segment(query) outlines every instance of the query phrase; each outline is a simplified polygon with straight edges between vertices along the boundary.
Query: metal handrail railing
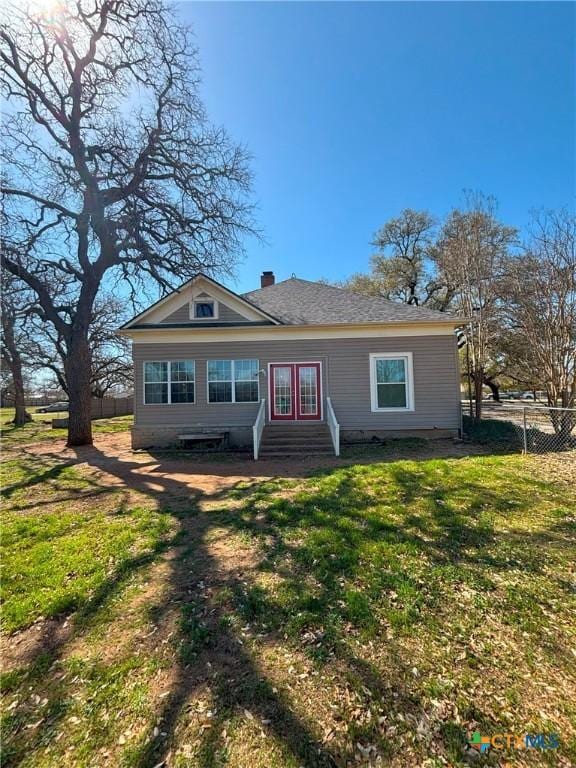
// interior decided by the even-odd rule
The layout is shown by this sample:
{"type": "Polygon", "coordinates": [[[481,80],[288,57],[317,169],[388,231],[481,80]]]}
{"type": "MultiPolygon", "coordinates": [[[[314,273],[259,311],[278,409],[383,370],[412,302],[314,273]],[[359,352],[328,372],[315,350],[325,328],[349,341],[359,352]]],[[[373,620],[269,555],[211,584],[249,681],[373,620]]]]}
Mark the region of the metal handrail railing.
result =
{"type": "Polygon", "coordinates": [[[327,420],[331,436],[336,457],[340,455],[340,427],[337,421],[330,397],[326,397],[327,407],[327,420]]]}
{"type": "Polygon", "coordinates": [[[265,424],[265,399],[262,399],[259,408],[257,416],[253,426],[253,450],[254,460],[258,460],[262,434],[265,424]]]}

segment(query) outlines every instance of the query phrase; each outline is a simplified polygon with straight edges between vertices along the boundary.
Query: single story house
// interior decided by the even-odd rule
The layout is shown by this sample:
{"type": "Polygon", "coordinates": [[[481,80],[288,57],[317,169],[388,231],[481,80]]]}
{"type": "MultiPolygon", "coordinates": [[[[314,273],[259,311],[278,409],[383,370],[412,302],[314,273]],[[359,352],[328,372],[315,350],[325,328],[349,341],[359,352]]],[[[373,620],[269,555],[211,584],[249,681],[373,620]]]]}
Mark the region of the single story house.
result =
{"type": "Polygon", "coordinates": [[[458,352],[455,328],[463,321],[450,315],[293,277],[277,283],[272,272],[263,272],[260,289],[239,295],[201,273],[124,325],[119,331],[132,339],[135,376],[133,447],[162,447],[223,438],[232,446],[252,446],[254,457],[316,451],[338,453],[340,441],[359,441],[388,436],[449,436],[459,434],[461,419],[458,352]]]}

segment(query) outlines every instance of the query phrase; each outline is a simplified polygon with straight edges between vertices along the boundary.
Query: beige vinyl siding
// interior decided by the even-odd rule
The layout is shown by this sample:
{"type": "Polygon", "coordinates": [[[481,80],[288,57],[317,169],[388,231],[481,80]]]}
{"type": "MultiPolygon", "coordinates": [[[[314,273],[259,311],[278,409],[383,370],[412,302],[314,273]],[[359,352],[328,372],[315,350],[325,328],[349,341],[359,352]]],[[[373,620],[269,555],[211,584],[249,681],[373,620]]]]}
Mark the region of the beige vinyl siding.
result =
{"type": "Polygon", "coordinates": [[[225,304],[219,303],[219,315],[218,320],[225,322],[247,322],[247,318],[237,312],[233,310],[225,304]]]}
{"type": "MultiPolygon", "coordinates": [[[[219,321],[226,322],[240,322],[245,323],[248,319],[226,305],[218,301],[218,318],[210,321],[214,323],[219,321]]],[[[190,303],[188,302],[162,320],[162,323],[182,323],[191,322],[190,313],[190,303]]]]}
{"type": "MultiPolygon", "coordinates": [[[[252,426],[258,407],[258,403],[207,403],[206,359],[258,359],[261,367],[267,371],[269,362],[295,362],[318,361],[322,363],[323,397],[330,396],[338,420],[343,430],[459,429],[460,425],[460,397],[455,335],[374,338],[268,341],[216,342],[212,344],[188,342],[169,344],[148,344],[135,342],[133,348],[135,368],[135,425],[142,426],[195,425],[213,427],[252,426]],[[414,379],[414,412],[371,412],[369,353],[395,353],[412,352],[414,379]],[[143,362],[147,360],[196,360],[196,404],[144,405],[142,388],[143,362]]],[[[260,375],[260,397],[268,399],[268,377],[260,375]]]]}

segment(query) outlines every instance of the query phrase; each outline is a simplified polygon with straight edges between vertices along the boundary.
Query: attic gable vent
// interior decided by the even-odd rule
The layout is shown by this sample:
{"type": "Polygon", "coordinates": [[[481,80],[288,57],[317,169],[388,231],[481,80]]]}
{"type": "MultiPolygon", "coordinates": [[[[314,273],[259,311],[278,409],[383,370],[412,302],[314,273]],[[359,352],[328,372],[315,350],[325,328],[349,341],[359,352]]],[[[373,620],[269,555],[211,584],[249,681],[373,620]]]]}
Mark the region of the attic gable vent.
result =
{"type": "Polygon", "coordinates": [[[191,301],[190,310],[190,317],[194,320],[213,320],[218,318],[218,302],[206,294],[197,296],[191,301]]]}

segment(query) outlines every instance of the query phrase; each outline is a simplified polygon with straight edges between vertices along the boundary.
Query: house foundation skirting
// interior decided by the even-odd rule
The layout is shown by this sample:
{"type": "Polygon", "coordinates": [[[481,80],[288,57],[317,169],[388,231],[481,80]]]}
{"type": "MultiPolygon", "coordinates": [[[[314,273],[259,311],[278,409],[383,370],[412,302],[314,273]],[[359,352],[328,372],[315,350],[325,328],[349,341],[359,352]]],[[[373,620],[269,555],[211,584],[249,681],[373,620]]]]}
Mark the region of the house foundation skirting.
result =
{"type": "Polygon", "coordinates": [[[459,437],[459,433],[458,429],[441,429],[437,428],[425,429],[405,429],[383,430],[347,430],[341,428],[341,443],[345,445],[350,444],[369,443],[388,439],[407,438],[442,439],[459,437]]]}
{"type": "MultiPolygon", "coordinates": [[[[248,448],[252,446],[252,427],[225,426],[211,427],[190,424],[179,426],[133,426],[132,431],[132,449],[163,448],[180,448],[180,441],[178,436],[188,431],[201,432],[228,432],[229,437],[228,444],[230,448],[248,448]]],[[[388,439],[414,437],[430,439],[438,439],[454,437],[458,437],[458,430],[454,429],[364,430],[349,430],[341,429],[341,444],[348,444],[369,443],[388,439]]],[[[196,450],[202,450],[200,445],[196,450]]]]}
{"type": "MultiPolygon", "coordinates": [[[[179,436],[188,432],[201,433],[228,432],[228,444],[230,448],[247,448],[252,446],[252,427],[229,427],[225,426],[211,427],[189,424],[178,426],[134,426],[131,431],[133,449],[162,448],[180,448],[179,436]]],[[[200,446],[194,450],[201,450],[200,446]]]]}

